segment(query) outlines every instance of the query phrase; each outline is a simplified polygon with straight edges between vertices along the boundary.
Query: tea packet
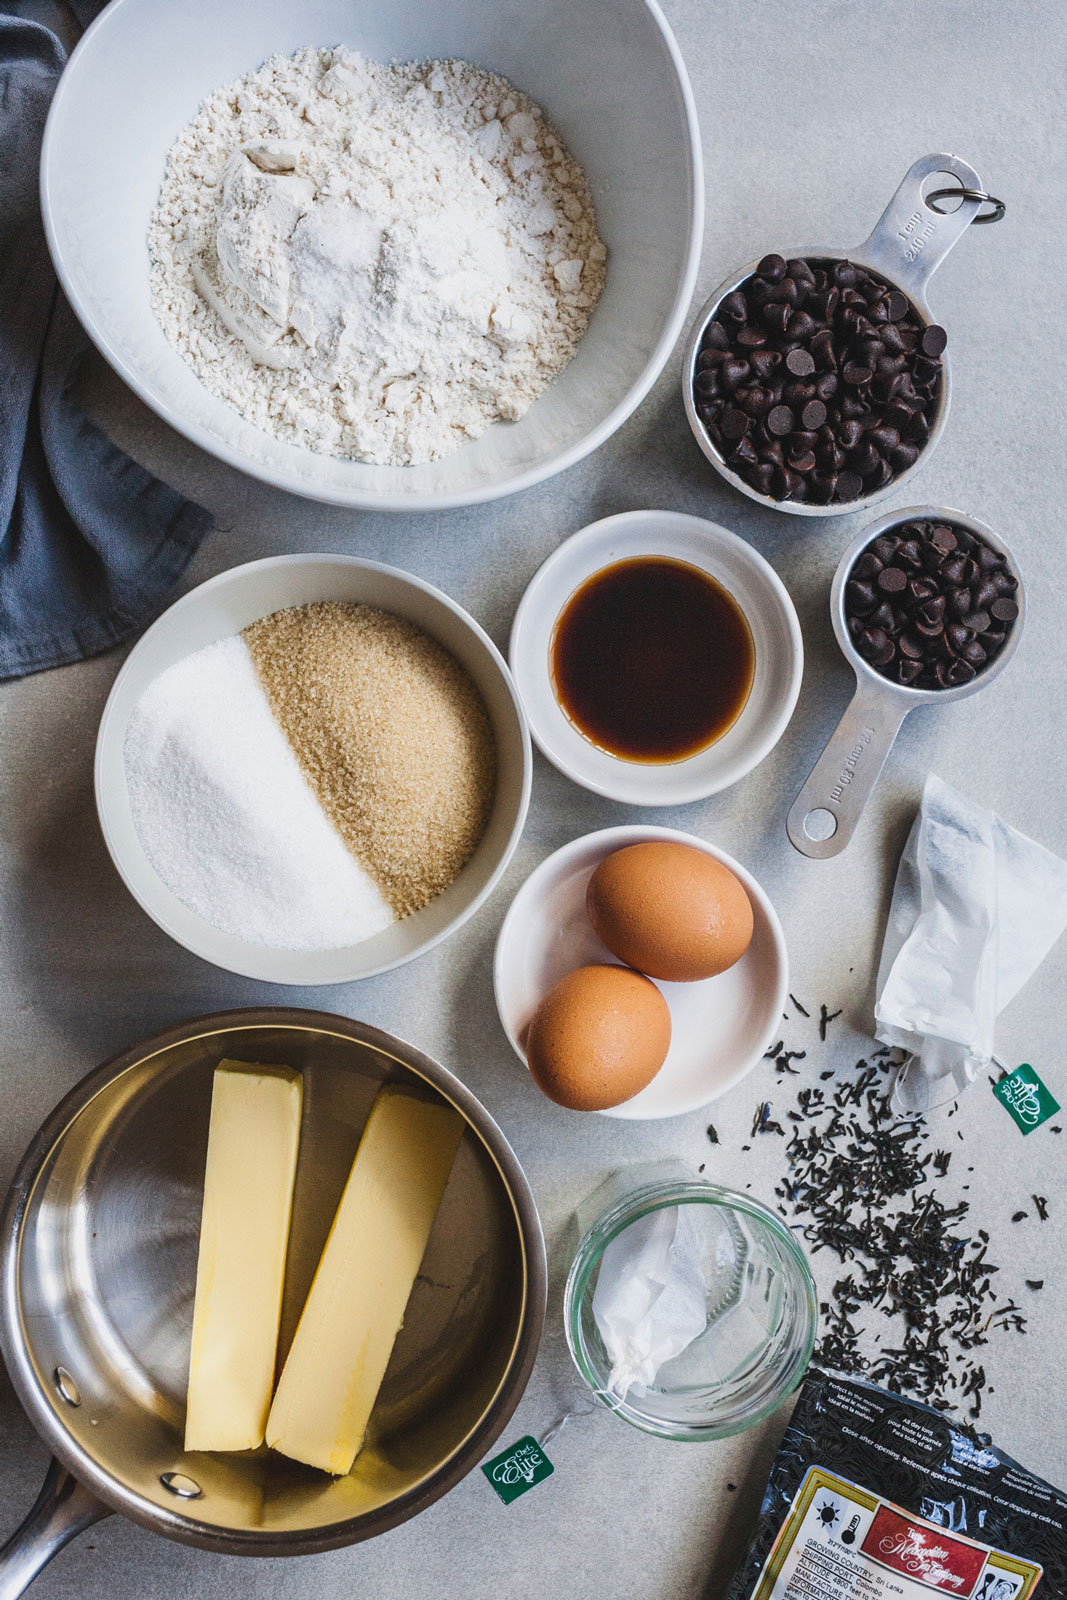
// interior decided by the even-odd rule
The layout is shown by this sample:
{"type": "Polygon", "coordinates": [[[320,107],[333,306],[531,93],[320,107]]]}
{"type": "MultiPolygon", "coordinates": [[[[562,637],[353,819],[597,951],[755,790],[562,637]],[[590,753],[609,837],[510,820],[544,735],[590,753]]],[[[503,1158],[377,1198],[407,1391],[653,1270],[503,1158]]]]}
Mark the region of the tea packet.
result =
{"type": "Polygon", "coordinates": [[[1037,1590],[1037,1600],[1067,1600],[1067,1496],[1034,1476],[983,1437],[958,1426],[944,1413],[851,1376],[810,1368],[770,1474],[754,1537],[724,1600],[935,1600],[938,1595],[966,1596],[970,1600],[1027,1600],[1037,1590]]]}

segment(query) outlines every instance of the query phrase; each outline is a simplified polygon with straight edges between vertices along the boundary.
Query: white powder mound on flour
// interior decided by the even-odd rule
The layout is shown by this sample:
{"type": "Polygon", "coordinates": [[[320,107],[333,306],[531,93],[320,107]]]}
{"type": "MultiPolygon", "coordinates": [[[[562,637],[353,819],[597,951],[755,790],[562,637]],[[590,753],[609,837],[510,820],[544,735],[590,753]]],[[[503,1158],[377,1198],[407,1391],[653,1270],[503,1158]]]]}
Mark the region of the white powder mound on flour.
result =
{"type": "Polygon", "coordinates": [[[261,429],[318,452],[387,465],[437,460],[495,422],[519,418],[572,356],[603,286],[606,259],[586,179],[536,105],[501,78],[459,60],[383,66],[343,49],[307,49],[267,61],[259,70],[211,95],[173,146],[149,235],[154,309],[168,338],[210,389],[261,429]]]}
{"type": "Polygon", "coordinates": [[[397,920],[373,878],[360,866],[320,807],[270,706],[242,636],[222,639],[178,661],[148,684],[131,714],[124,746],[127,786],[135,827],[149,862],[178,899],[212,926],[255,944],[291,950],[326,950],[355,944],[397,920]]]}

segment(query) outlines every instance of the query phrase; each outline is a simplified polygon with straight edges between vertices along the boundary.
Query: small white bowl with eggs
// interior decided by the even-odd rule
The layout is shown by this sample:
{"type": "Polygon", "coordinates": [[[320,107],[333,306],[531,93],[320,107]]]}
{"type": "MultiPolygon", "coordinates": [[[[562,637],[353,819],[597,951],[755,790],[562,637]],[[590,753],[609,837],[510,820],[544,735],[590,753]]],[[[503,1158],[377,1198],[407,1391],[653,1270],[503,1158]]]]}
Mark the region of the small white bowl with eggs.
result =
{"type": "Polygon", "coordinates": [[[581,837],[562,847],[538,866],[516,894],[498,935],[493,970],[496,1005],[505,1032],[519,1059],[526,1063],[525,1040],[532,1018],[545,994],[566,974],[586,965],[619,965],[616,957],[599,939],[586,914],[586,891],[595,869],[611,854],[635,843],[665,842],[688,846],[705,853],[733,873],[746,891],[753,913],[753,935],[742,957],[720,975],[690,983],[657,983],[671,1014],[671,1042],[665,1061],[650,1083],[632,1098],[599,1113],[625,1119],[658,1119],[696,1111],[727,1093],[749,1073],[770,1047],[788,998],[788,958],[781,923],[763,887],[736,859],[704,839],[672,829],[650,825],[613,827],[581,837]]]}

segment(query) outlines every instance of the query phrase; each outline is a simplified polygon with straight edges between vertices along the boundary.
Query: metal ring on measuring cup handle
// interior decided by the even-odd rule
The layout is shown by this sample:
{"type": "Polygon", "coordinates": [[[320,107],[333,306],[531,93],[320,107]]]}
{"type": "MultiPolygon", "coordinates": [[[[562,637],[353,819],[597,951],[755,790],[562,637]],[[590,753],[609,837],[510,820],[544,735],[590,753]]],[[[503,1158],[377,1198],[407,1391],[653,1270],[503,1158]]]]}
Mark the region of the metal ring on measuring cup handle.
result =
{"type": "MultiPolygon", "coordinates": [[[[871,270],[906,294],[925,319],[932,320],[925,292],[930,277],[978,213],[982,200],[965,198],[951,214],[927,206],[922,187],[935,173],[954,177],[962,187],[951,191],[952,195],[984,195],[978,173],[968,163],[948,153],[932,153],[915,162],[903,178],[869,237],[856,248],[808,247],[780,252],[788,258],[847,260],[871,270]]],[[[724,479],[746,497],[773,509],[800,516],[825,517],[858,512],[900,491],[910,475],[921,469],[940,438],[948,414],[950,395],[950,364],[947,353],[943,356],[939,403],[928,437],[915,462],[881,487],[855,500],[828,504],[775,499],[752,488],[727,462],[709,436],[696,409],[693,385],[704,333],[726,295],[743,285],[759,266],[755,260],[720,284],[701,308],[690,331],[682,366],[683,403],[690,428],[703,454],[724,479]]]]}
{"type": "MultiPolygon", "coordinates": [[[[961,187],[951,192],[960,196],[966,191],[984,193],[978,173],[968,163],[944,151],[920,158],[908,170],[868,238],[848,258],[878,273],[902,289],[920,310],[929,313],[926,290],[930,278],[979,212],[980,200],[963,198],[960,205],[949,214],[927,206],[922,189],[927,180],[939,174],[957,179],[961,187]]],[[[942,379],[942,414],[947,411],[948,366],[946,362],[942,379]]],[[[920,458],[927,454],[931,446],[929,441],[920,458]]],[[[903,475],[892,482],[896,486],[902,481],[903,475]]]]}
{"type": "Polygon", "coordinates": [[[926,206],[940,215],[950,215],[943,207],[934,204],[935,201],[944,199],[975,200],[993,207],[991,213],[976,212],[971,219],[971,223],[980,224],[994,223],[1003,219],[1006,213],[1006,204],[986,191],[966,188],[958,189],[946,188],[929,192],[925,197],[926,206]]]}
{"type": "Polygon", "coordinates": [[[811,858],[824,859],[840,853],[851,839],[906,714],[917,707],[949,704],[984,689],[1005,667],[1020,643],[1026,613],[1025,586],[1015,558],[1005,541],[981,520],[945,506],[924,505],[899,508],[876,519],[857,534],[842,555],[831,586],[830,608],[835,637],[857,680],[854,696],[787,815],[787,835],[797,851],[811,858]],[[880,674],[857,652],[846,627],[844,589],[853,565],[866,547],[883,532],[911,521],[943,521],[970,532],[1004,555],[1018,581],[1015,597],[1020,608],[1010,635],[995,659],[971,681],[955,688],[928,690],[894,684],[880,674]]]}

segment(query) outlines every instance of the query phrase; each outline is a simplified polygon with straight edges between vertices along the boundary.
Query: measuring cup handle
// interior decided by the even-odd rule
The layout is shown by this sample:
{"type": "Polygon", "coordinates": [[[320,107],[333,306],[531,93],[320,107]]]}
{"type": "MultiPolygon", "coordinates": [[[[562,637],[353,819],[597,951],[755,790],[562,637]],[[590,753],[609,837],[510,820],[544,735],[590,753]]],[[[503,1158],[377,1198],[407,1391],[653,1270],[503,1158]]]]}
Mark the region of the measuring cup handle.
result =
{"type": "Polygon", "coordinates": [[[787,833],[796,850],[809,857],[821,859],[839,854],[848,844],[880,774],[904,716],[910,707],[886,692],[859,684],[853,698],[792,806],[787,819],[787,833]]]}
{"type": "Polygon", "coordinates": [[[22,1525],[0,1549],[0,1600],[18,1600],[46,1565],[68,1542],[97,1521],[111,1514],[109,1509],[53,1458],[40,1495],[22,1525]]]}
{"type": "MultiPolygon", "coordinates": [[[[906,174],[868,239],[853,253],[851,258],[897,283],[913,300],[924,301],[926,282],[970,224],[982,202],[964,199],[955,210],[945,215],[928,206],[923,196],[924,181],[934,174],[947,174],[959,180],[963,187],[981,191],[982,183],[976,171],[966,162],[949,153],[934,153],[917,160],[906,174]]],[[[927,185],[927,189],[952,186],[948,178],[944,183],[927,185]]]]}

